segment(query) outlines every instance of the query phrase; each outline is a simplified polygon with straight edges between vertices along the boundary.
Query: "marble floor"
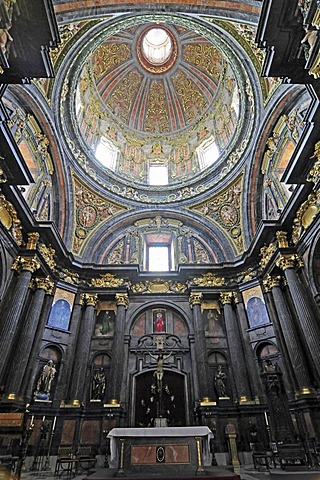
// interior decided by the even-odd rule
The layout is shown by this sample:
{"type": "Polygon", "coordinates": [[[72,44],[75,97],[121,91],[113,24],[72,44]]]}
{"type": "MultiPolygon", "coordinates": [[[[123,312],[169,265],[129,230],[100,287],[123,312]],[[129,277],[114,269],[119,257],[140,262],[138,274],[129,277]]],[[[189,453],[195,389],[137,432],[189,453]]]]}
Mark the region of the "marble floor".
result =
{"type": "MultiPolygon", "coordinates": [[[[242,480],[320,480],[320,470],[291,470],[271,469],[258,472],[253,466],[247,466],[241,469],[240,475],[242,480]]],[[[109,469],[99,468],[87,475],[85,472],[77,476],[69,475],[65,473],[59,477],[55,476],[53,472],[44,471],[34,472],[30,472],[26,471],[22,473],[21,480],[96,480],[95,479],[111,478],[109,469]]],[[[9,480],[7,476],[2,476],[0,471],[0,480],[9,480]]],[[[15,480],[14,476],[11,480],[15,480]]]]}

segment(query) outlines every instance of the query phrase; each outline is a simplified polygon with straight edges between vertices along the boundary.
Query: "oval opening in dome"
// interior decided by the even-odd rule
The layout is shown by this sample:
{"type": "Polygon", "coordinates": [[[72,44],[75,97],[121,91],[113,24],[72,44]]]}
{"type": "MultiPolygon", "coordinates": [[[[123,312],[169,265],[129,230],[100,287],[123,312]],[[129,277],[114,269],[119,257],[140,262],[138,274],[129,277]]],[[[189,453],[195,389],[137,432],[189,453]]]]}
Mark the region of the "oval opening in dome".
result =
{"type": "Polygon", "coordinates": [[[171,39],[168,33],[164,29],[160,28],[151,28],[144,36],[142,42],[142,52],[145,57],[151,64],[156,65],[161,65],[168,61],[172,53],[173,48],[173,44],[171,39]]]}

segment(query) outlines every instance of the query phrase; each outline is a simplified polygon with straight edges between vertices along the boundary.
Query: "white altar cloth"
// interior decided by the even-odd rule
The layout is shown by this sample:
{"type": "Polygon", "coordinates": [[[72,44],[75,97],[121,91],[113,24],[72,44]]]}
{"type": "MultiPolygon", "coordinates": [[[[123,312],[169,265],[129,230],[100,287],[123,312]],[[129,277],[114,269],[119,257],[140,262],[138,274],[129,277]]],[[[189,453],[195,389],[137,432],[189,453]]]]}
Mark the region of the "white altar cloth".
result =
{"type": "Polygon", "coordinates": [[[156,428],[158,427],[142,428],[115,428],[110,431],[107,436],[110,440],[111,463],[117,462],[118,457],[117,439],[129,437],[159,437],[163,438],[170,437],[201,437],[205,440],[202,444],[203,454],[203,462],[205,466],[211,465],[210,458],[210,439],[213,438],[213,432],[206,426],[187,426],[185,427],[164,427],[156,428]]]}

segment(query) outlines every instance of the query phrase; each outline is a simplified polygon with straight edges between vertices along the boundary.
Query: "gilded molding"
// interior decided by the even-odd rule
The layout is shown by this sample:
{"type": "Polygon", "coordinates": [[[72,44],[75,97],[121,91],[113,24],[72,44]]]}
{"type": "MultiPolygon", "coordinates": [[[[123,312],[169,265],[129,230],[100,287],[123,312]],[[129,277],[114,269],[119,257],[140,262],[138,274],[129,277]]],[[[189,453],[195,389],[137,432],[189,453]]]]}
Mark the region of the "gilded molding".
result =
{"type": "Polygon", "coordinates": [[[313,64],[309,70],[309,75],[311,74],[315,79],[319,79],[320,77],[320,52],[318,52],[318,53],[315,60],[313,64]]]}
{"type": "Polygon", "coordinates": [[[220,286],[225,285],[225,280],[223,277],[219,277],[210,272],[205,274],[204,274],[200,277],[193,277],[190,283],[194,285],[201,286],[209,287],[214,286],[220,286]]]}
{"type": "Polygon", "coordinates": [[[302,267],[303,263],[300,257],[296,254],[291,254],[289,255],[281,255],[277,258],[275,263],[280,269],[285,270],[289,268],[302,267]]]}
{"type": "Polygon", "coordinates": [[[18,271],[18,272],[23,271],[29,271],[33,273],[40,268],[40,264],[36,257],[24,257],[18,256],[16,260],[14,262],[12,266],[12,269],[18,271]]]}
{"type": "Polygon", "coordinates": [[[303,232],[307,230],[310,226],[320,211],[320,189],[316,192],[312,192],[308,197],[306,201],[302,203],[302,204],[298,210],[295,218],[293,222],[292,237],[293,244],[297,244],[303,232]]]}
{"type": "Polygon", "coordinates": [[[267,246],[263,246],[260,250],[261,261],[259,262],[260,266],[264,268],[269,262],[276,250],[276,245],[273,243],[271,243],[267,246]]]}
{"type": "Polygon", "coordinates": [[[96,307],[97,305],[98,299],[98,295],[96,294],[92,294],[82,293],[80,297],[80,301],[79,303],[84,306],[91,306],[96,307]]]}
{"type": "Polygon", "coordinates": [[[31,232],[27,234],[28,238],[27,244],[26,247],[27,250],[34,250],[38,247],[37,246],[40,236],[41,235],[37,232],[31,232]]]}
{"type": "Polygon", "coordinates": [[[115,296],[116,303],[117,307],[122,306],[124,306],[126,310],[127,309],[129,305],[129,298],[127,293],[117,293],[115,296]]]}
{"type": "Polygon", "coordinates": [[[40,245],[39,243],[38,249],[40,253],[51,270],[54,270],[56,265],[56,262],[54,261],[55,251],[49,244],[48,248],[45,244],[41,243],[40,245]]]}
{"type": "Polygon", "coordinates": [[[115,275],[114,275],[110,273],[107,273],[100,278],[95,278],[91,280],[92,284],[96,287],[108,288],[117,287],[125,285],[125,280],[122,278],[115,278],[115,275]]]}
{"type": "Polygon", "coordinates": [[[234,299],[234,292],[221,292],[220,295],[220,300],[223,305],[228,304],[232,304],[232,303],[234,299]]]}
{"type": "Polygon", "coordinates": [[[170,281],[166,281],[160,278],[156,278],[156,279],[152,281],[138,282],[130,286],[130,290],[134,293],[146,294],[163,293],[167,294],[168,293],[185,293],[188,287],[184,284],[178,282],[170,281]]]}
{"type": "Polygon", "coordinates": [[[191,309],[196,305],[201,305],[203,296],[204,295],[200,292],[192,292],[190,295],[189,300],[189,304],[191,308],[191,309]]]}
{"type": "Polygon", "coordinates": [[[54,290],[55,284],[51,278],[49,277],[44,278],[42,277],[38,277],[34,279],[34,284],[36,289],[44,289],[47,294],[52,295],[54,290]]]}

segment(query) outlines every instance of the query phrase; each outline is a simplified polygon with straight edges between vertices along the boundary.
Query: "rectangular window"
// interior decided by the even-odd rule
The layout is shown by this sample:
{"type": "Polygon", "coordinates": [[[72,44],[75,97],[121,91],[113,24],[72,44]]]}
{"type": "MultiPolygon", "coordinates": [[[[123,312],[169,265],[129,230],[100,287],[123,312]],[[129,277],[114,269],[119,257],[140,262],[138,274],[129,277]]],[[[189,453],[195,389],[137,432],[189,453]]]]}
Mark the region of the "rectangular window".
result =
{"type": "Polygon", "coordinates": [[[168,170],[167,166],[159,165],[150,165],[149,168],[149,184],[152,185],[167,185],[168,183],[168,170]]]}
{"type": "Polygon", "coordinates": [[[169,262],[170,257],[169,246],[149,246],[148,251],[148,271],[170,271],[170,260],[169,262]]]}

